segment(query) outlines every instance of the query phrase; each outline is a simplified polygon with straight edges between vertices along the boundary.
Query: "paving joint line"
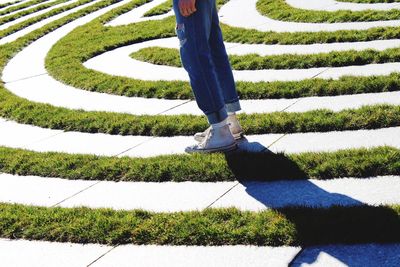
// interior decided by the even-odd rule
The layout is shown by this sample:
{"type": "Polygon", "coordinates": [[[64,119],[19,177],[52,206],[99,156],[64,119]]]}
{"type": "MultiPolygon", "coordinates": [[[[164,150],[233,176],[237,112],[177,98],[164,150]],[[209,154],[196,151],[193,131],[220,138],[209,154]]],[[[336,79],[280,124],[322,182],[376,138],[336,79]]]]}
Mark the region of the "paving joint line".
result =
{"type": "Polygon", "coordinates": [[[300,99],[299,99],[296,101],[292,103],[285,108],[280,111],[283,112],[284,112],[293,106],[302,101],[301,97],[300,99]]]}
{"type": "Polygon", "coordinates": [[[88,264],[87,267],[91,266],[99,260],[111,252],[111,251],[120,246],[121,245],[116,245],[114,246],[104,253],[102,254],[93,261],[88,264]]]}
{"type": "Polygon", "coordinates": [[[125,150],[121,152],[114,155],[112,156],[115,157],[120,156],[120,155],[132,150],[143,144],[148,142],[157,138],[156,136],[152,136],[136,145],[125,150]]]}
{"type": "Polygon", "coordinates": [[[177,106],[172,107],[168,109],[158,113],[155,115],[162,115],[162,114],[174,109],[189,103],[193,101],[194,100],[189,100],[185,102],[177,105],[177,106]]]}
{"type": "Polygon", "coordinates": [[[329,67],[325,69],[315,75],[310,78],[311,79],[313,79],[325,72],[331,69],[331,67],[329,67]]]}
{"type": "Polygon", "coordinates": [[[219,200],[222,198],[231,191],[237,186],[241,183],[240,182],[236,182],[236,184],[234,185],[219,197],[214,201],[206,207],[206,209],[211,207],[213,205],[219,200]]]}
{"type": "Polygon", "coordinates": [[[24,80],[26,80],[34,78],[45,75],[48,75],[48,72],[43,73],[34,75],[21,78],[16,80],[8,81],[3,81],[5,85],[6,84],[12,83],[24,80]]]}
{"type": "Polygon", "coordinates": [[[84,188],[70,196],[66,198],[51,206],[51,207],[55,207],[68,200],[85,191],[86,191],[96,185],[104,181],[98,181],[93,184],[84,188]]]}
{"type": "Polygon", "coordinates": [[[23,148],[28,149],[30,149],[27,147],[44,141],[45,141],[61,134],[65,133],[66,132],[62,131],[61,132],[54,134],[51,135],[38,140],[34,141],[31,143],[24,145],[23,148]]]}
{"type": "Polygon", "coordinates": [[[283,134],[282,136],[277,139],[269,145],[267,147],[268,149],[278,142],[286,136],[287,136],[287,134],[283,134]]]}

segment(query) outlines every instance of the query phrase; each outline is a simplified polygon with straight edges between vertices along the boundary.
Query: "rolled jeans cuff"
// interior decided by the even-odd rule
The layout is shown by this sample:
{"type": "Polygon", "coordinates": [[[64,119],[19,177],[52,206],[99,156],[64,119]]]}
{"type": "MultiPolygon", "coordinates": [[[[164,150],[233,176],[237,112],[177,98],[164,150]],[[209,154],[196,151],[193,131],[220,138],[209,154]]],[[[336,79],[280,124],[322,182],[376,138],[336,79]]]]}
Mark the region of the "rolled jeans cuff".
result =
{"type": "Polygon", "coordinates": [[[210,113],[206,115],[208,119],[209,124],[213,124],[221,122],[227,118],[228,117],[227,112],[225,108],[226,107],[224,107],[219,110],[220,111],[210,113]]]}
{"type": "Polygon", "coordinates": [[[240,102],[238,100],[236,101],[231,103],[227,103],[225,104],[225,108],[227,112],[236,112],[241,110],[240,102]]]}

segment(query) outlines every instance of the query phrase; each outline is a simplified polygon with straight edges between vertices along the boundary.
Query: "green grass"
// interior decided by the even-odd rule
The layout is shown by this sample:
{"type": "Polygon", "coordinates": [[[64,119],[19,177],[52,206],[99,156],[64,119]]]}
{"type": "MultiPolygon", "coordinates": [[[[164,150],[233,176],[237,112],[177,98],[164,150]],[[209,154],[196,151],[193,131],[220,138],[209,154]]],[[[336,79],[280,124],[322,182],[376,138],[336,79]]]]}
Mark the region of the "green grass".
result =
{"type": "MultiPolygon", "coordinates": [[[[201,212],[171,213],[151,213],[143,211],[115,211],[104,209],[93,210],[82,208],[69,209],[53,208],[44,208],[7,204],[0,204],[0,236],[8,238],[22,238],[39,240],[104,243],[113,244],[133,243],[138,244],[213,245],[229,244],[282,245],[303,245],[329,243],[386,242],[399,242],[399,216],[400,210],[399,206],[381,207],[367,207],[319,209],[289,208],[276,211],[271,210],[258,213],[250,212],[242,212],[232,209],[208,210],[201,212]]],[[[44,104],[30,102],[13,95],[0,83],[0,102],[1,116],[8,117],[27,123],[39,122],[55,128],[72,129],[77,126],[92,132],[98,131],[96,126],[107,125],[104,129],[113,132],[117,129],[127,129],[132,121],[115,114],[107,114],[92,112],[73,111],[44,104]]],[[[379,148],[382,150],[358,151],[348,154],[336,154],[337,160],[333,165],[322,155],[309,155],[314,160],[295,161],[318,173],[323,173],[325,179],[331,172],[335,178],[337,173],[363,173],[362,177],[375,172],[382,175],[393,173],[398,175],[399,151],[391,148],[379,148]],[[351,161],[351,166],[346,164],[351,161]]],[[[55,161],[49,161],[51,153],[44,153],[38,159],[32,152],[2,148],[1,155],[3,167],[20,171],[27,167],[31,172],[44,172],[41,166],[48,166],[47,172],[62,173],[67,166],[71,176],[79,177],[84,174],[95,179],[96,175],[107,173],[111,177],[120,173],[118,169],[131,163],[114,162],[109,162],[103,157],[103,170],[79,166],[84,160],[72,158],[64,164],[63,154],[54,154],[55,161]],[[28,167],[30,164],[39,164],[36,169],[28,167]]],[[[0,47],[0,69],[4,68],[5,63],[17,52],[34,40],[74,19],[119,1],[103,1],[58,20],[28,34],[14,42],[0,47]]],[[[161,180],[168,180],[168,172],[171,167],[162,162],[165,170],[156,165],[150,166],[147,163],[140,173],[144,178],[147,170],[149,177],[157,171],[161,180]]],[[[181,166],[176,159],[168,162],[174,162],[181,172],[181,166]]],[[[222,160],[221,155],[215,155],[215,161],[222,160]]],[[[249,162],[255,164],[262,164],[264,160],[249,162]]],[[[95,157],[87,159],[97,165],[95,157]]],[[[133,5],[123,7],[127,12],[133,5]]],[[[201,158],[200,164],[204,164],[205,158],[201,158]]],[[[209,173],[213,170],[208,165],[209,173]]]]}
{"type": "MultiPolygon", "coordinates": [[[[189,83],[180,81],[143,81],[119,76],[115,76],[89,69],[83,66],[83,62],[97,55],[114,48],[153,39],[175,36],[174,27],[165,21],[173,21],[173,18],[157,21],[144,22],[120,27],[105,27],[101,24],[108,19],[104,18],[95,20],[73,31],[54,45],[47,55],[46,60],[46,68],[53,77],[69,85],[85,90],[129,96],[133,96],[174,99],[186,99],[193,98],[189,83]]],[[[286,98],[292,98],[308,96],[321,96],[359,93],[378,92],[399,90],[400,86],[399,73],[385,76],[365,77],[343,77],[337,80],[323,79],[311,79],[293,82],[237,82],[237,88],[241,99],[286,98]]],[[[382,54],[382,61],[385,55],[382,54]]]]}
{"type": "Polygon", "coordinates": [[[380,147],[368,149],[349,149],[332,152],[313,152],[294,154],[254,153],[238,152],[225,155],[221,154],[203,155],[199,154],[191,155],[171,155],[146,158],[112,157],[52,152],[42,153],[19,149],[0,147],[0,172],[26,176],[31,175],[45,177],[54,177],[75,180],[141,181],[146,182],[164,182],[168,181],[181,182],[190,181],[209,182],[243,180],[271,181],[276,180],[302,180],[311,178],[321,180],[345,177],[356,177],[361,178],[385,175],[400,175],[400,150],[392,147],[380,147]]]}
{"type": "MultiPolygon", "coordinates": [[[[355,11],[338,11],[334,12],[312,11],[294,8],[281,0],[264,0],[257,4],[262,6],[262,10],[267,15],[271,14],[274,18],[282,20],[288,19],[289,20],[303,20],[311,22],[323,22],[327,20],[331,22],[362,21],[366,20],[382,20],[397,19],[399,13],[391,11],[355,11]],[[269,7],[266,11],[264,6],[268,6],[269,7]],[[310,12],[316,12],[316,14],[310,12]]],[[[144,14],[145,17],[148,17],[165,14],[172,9],[172,1],[169,0],[153,8],[144,14]]],[[[364,3],[388,3],[397,2],[400,0],[339,0],[337,1],[364,3]]],[[[221,6],[224,3],[220,3],[221,6]]]]}
{"type": "MultiPolygon", "coordinates": [[[[298,69],[324,67],[340,67],[352,65],[357,65],[376,64],[400,61],[400,48],[392,48],[381,51],[372,49],[368,49],[360,51],[353,50],[343,51],[335,51],[327,53],[309,54],[304,55],[288,54],[265,56],[261,56],[257,54],[239,55],[230,55],[229,57],[232,68],[236,70],[251,70],[274,69],[298,69]]],[[[131,57],[138,60],[158,65],[164,65],[178,67],[182,67],[178,49],[159,47],[146,47],[130,54],[131,57]]]]}
{"type": "Polygon", "coordinates": [[[127,211],[106,209],[72,208],[50,208],[0,203],[0,234],[2,238],[42,240],[62,242],[116,244],[194,245],[211,246],[227,245],[288,246],[341,243],[400,242],[400,205],[371,207],[367,206],[345,207],[335,206],[328,209],[315,208],[293,207],[258,212],[240,211],[234,208],[226,209],[207,209],[203,211],[199,211],[168,213],[157,213],[140,210],[127,211]]]}
{"type": "Polygon", "coordinates": [[[70,1],[72,0],[57,0],[49,3],[45,3],[26,10],[24,10],[14,14],[6,16],[0,18],[0,25],[10,22],[27,15],[32,14],[41,10],[43,10],[47,8],[49,8],[58,4],[70,1]]]}
{"type": "MultiPolygon", "coordinates": [[[[48,1],[50,0],[30,0],[32,1],[27,1],[17,5],[11,7],[5,8],[7,9],[0,10],[0,15],[5,15],[18,10],[44,2],[48,1]]],[[[22,1],[17,1],[15,2],[10,2],[2,4],[0,4],[0,8],[2,8],[22,1]]]]}
{"type": "Polygon", "coordinates": [[[285,32],[274,32],[270,31],[264,32],[252,29],[245,29],[221,24],[224,35],[224,41],[253,44],[302,44],[325,43],[350,42],[380,40],[395,39],[400,38],[400,27],[378,27],[365,30],[343,30],[331,32],[295,32],[291,33],[285,32]]]}
{"type": "Polygon", "coordinates": [[[23,21],[6,28],[7,29],[0,30],[0,38],[7,36],[25,28],[33,24],[41,21],[48,18],[69,10],[87,3],[93,2],[95,0],[81,0],[71,4],[51,10],[43,14],[23,21]]]}
{"type": "Polygon", "coordinates": [[[286,3],[285,0],[259,0],[257,3],[257,8],[260,13],[270,18],[281,21],[305,22],[314,23],[321,23],[325,22],[329,23],[350,22],[371,21],[392,20],[400,19],[400,10],[396,9],[392,9],[385,11],[370,10],[360,11],[351,11],[345,10],[333,11],[321,11],[301,9],[293,7],[286,3]]]}
{"type": "MultiPolygon", "coordinates": [[[[165,136],[181,134],[189,135],[204,129],[207,125],[206,120],[197,116],[136,116],[124,114],[101,112],[88,112],[56,107],[46,104],[34,103],[16,96],[7,91],[3,86],[0,92],[0,116],[12,119],[21,123],[31,124],[46,128],[61,129],[95,133],[97,132],[126,135],[148,135],[165,136]]],[[[315,111],[302,114],[289,114],[285,113],[263,114],[243,115],[241,119],[248,134],[256,133],[313,131],[320,131],[368,128],[376,128],[394,126],[398,125],[398,107],[380,106],[334,113],[327,111],[315,111]]],[[[55,25],[64,23],[72,17],[68,16],[60,21],[59,20],[31,33],[15,42],[2,46],[0,57],[1,67],[18,51],[30,42],[56,27],[55,25]]],[[[390,91],[396,90],[396,83],[383,76],[378,84],[376,78],[367,77],[364,81],[371,81],[367,90],[390,91]]],[[[99,18],[100,24],[96,21],[87,25],[95,27],[100,27],[101,31],[108,32],[110,28],[102,27],[101,23],[130,10],[135,6],[144,2],[134,2],[99,18]]],[[[364,83],[360,81],[349,80],[348,85],[351,90],[360,90],[365,93],[364,83]]],[[[131,26],[116,27],[121,36],[129,36],[132,30],[131,26]]],[[[246,93],[247,98],[257,98],[259,91],[255,83],[254,91],[250,90],[246,93]]],[[[287,95],[304,95],[303,91],[299,93],[295,86],[287,89],[287,95]]],[[[275,83],[278,87],[267,94],[276,96],[276,92],[280,91],[279,84],[275,83]]],[[[321,83],[320,90],[332,90],[327,84],[321,83]]],[[[108,41],[107,34],[99,34],[97,38],[108,41]]],[[[85,25],[76,30],[91,31],[85,25]]],[[[144,33],[148,32],[147,28],[141,27],[144,33]]],[[[67,50],[72,50],[73,41],[67,50]]],[[[393,80],[398,80],[397,76],[393,74],[393,80]]],[[[306,87],[297,89],[304,90],[310,89],[306,87]]],[[[159,26],[160,22],[151,22],[159,26]]],[[[190,93],[190,87],[186,91],[190,93]]],[[[282,92],[277,93],[282,96],[282,92]]]]}
{"type": "Polygon", "coordinates": [[[144,14],[144,17],[148,17],[165,14],[169,12],[172,8],[172,2],[173,1],[169,0],[151,9],[144,14]]]}
{"type": "MultiPolygon", "coordinates": [[[[4,8],[11,5],[21,2],[23,0],[17,0],[19,1],[14,1],[16,2],[12,1],[3,3],[0,4],[0,8],[4,8]]],[[[45,1],[47,0],[43,0],[45,1]]]]}
{"type": "MultiPolygon", "coordinates": [[[[107,112],[88,112],[55,107],[45,104],[31,104],[26,100],[16,98],[4,91],[0,93],[1,98],[0,107],[0,116],[11,119],[24,124],[32,124],[43,128],[62,129],[69,131],[76,131],[94,133],[105,133],[117,135],[143,135],[160,136],[191,135],[208,127],[205,116],[183,115],[173,115],[169,116],[159,115],[135,115],[107,112]]],[[[319,132],[367,129],[372,129],[399,126],[399,119],[400,106],[376,105],[378,106],[368,106],[358,109],[335,112],[324,110],[319,110],[297,113],[278,112],[263,114],[241,114],[239,118],[243,127],[247,134],[284,133],[307,132],[321,131],[319,132]]]]}

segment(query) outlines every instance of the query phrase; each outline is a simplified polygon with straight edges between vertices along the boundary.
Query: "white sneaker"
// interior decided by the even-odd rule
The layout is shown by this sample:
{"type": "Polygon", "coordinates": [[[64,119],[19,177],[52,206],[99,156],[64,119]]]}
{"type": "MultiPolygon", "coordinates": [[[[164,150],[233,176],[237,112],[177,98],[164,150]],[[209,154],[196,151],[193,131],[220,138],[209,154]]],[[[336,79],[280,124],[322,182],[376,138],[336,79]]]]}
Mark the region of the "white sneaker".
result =
{"type": "MultiPolygon", "coordinates": [[[[229,126],[230,130],[232,134],[236,141],[237,140],[243,138],[244,136],[243,130],[238,121],[235,115],[229,115],[227,118],[227,123],[229,126]]],[[[196,133],[194,136],[194,139],[199,142],[203,142],[202,141],[211,129],[211,126],[208,128],[203,132],[196,133]]]]}
{"type": "Polygon", "coordinates": [[[193,153],[197,152],[202,153],[225,152],[233,150],[237,148],[237,144],[229,128],[229,124],[223,125],[225,126],[214,128],[209,128],[206,132],[205,136],[199,144],[185,148],[185,152],[189,153],[193,153]]]}

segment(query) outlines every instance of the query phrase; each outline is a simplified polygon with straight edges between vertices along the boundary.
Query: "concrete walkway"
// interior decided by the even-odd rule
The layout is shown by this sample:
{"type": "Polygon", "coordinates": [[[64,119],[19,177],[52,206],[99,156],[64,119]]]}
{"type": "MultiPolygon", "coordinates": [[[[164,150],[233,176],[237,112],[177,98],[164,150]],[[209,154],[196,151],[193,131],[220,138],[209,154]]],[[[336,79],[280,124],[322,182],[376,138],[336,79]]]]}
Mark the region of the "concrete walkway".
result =
{"type": "Polygon", "coordinates": [[[120,182],[71,180],[30,176],[19,176],[7,174],[0,174],[0,202],[50,207],[58,206],[63,207],[75,207],[84,206],[92,208],[100,208],[105,207],[120,210],[142,209],[157,212],[170,212],[200,210],[207,208],[225,208],[234,207],[241,210],[258,211],[273,208],[281,208],[290,206],[309,207],[321,207],[328,208],[334,205],[348,206],[369,205],[389,205],[400,204],[400,176],[389,176],[370,178],[343,178],[328,180],[311,180],[260,182],[219,182],[213,183],[191,182],[167,182],[163,183],[139,182],[120,182]]]}
{"type": "Polygon", "coordinates": [[[257,11],[256,6],[257,0],[231,0],[221,8],[219,13],[221,22],[232,26],[261,31],[266,32],[270,31],[279,32],[314,32],[327,31],[350,30],[364,30],[376,27],[381,27],[400,26],[400,20],[375,21],[363,22],[326,23],[305,23],[280,21],[269,18],[262,15],[257,11]],[[242,12],[237,12],[238,9],[242,12]]]}
{"type": "MultiPolygon", "coordinates": [[[[11,121],[2,121],[0,125],[0,145],[15,148],[22,148],[40,152],[59,152],[113,156],[148,157],[161,155],[180,154],[184,153],[185,147],[195,143],[192,136],[157,137],[145,136],[127,136],[92,133],[71,132],[47,129],[34,126],[21,124],[11,121]]],[[[385,145],[400,148],[400,127],[393,127],[373,130],[343,131],[327,132],[322,133],[314,132],[309,133],[277,134],[249,135],[247,139],[238,143],[239,148],[248,151],[261,151],[267,148],[274,152],[296,153],[307,152],[330,151],[353,148],[371,148],[385,145]]]]}
{"type": "MultiPolygon", "coordinates": [[[[316,180],[257,182],[225,182],[211,183],[189,182],[178,183],[122,182],[72,180],[50,177],[22,176],[0,173],[0,202],[51,207],[68,207],[85,206],[93,208],[107,207],[126,210],[141,208],[149,211],[166,212],[200,210],[209,207],[235,207],[242,210],[256,211],[291,206],[317,207],[400,204],[400,176],[387,176],[363,178],[342,177],[325,181],[316,180]]],[[[77,244],[36,241],[0,239],[0,265],[9,266],[216,266],[305,266],[400,266],[400,244],[358,244],[352,245],[334,244],[312,247],[275,247],[231,246],[211,247],[156,246],[77,244]]],[[[2,73],[6,88],[13,93],[29,100],[72,109],[96,110],[147,115],[200,114],[194,101],[134,98],[89,92],[60,83],[47,74],[44,63],[47,53],[56,42],[77,27],[86,23],[109,11],[131,1],[125,0],[69,23],[32,43],[10,60],[2,73]]],[[[39,152],[59,152],[113,156],[146,157],[184,153],[184,148],[194,143],[192,136],[155,137],[95,134],[46,129],[0,118],[0,146],[21,148],[39,152]]],[[[400,127],[369,130],[255,135],[240,143],[240,148],[255,151],[270,150],[274,152],[297,153],[309,151],[336,151],[342,149],[383,146],[387,145],[400,148],[400,127]]],[[[293,99],[246,100],[241,103],[246,113],[281,111],[300,112],[325,108],[335,111],[375,104],[400,105],[400,92],[379,93],[323,97],[308,97],[293,99]]],[[[321,24],[278,22],[262,16],[255,9],[256,0],[231,0],[221,10],[221,20],[231,25],[267,31],[332,31],[340,29],[364,29],[377,26],[400,25],[400,21],[321,24]]],[[[84,66],[113,75],[121,75],[124,68],[130,70],[124,76],[145,80],[144,71],[147,67],[157,79],[169,79],[188,80],[182,69],[148,64],[130,59],[128,54],[143,47],[158,46],[177,48],[176,38],[168,38],[122,47],[102,54],[87,61],[84,66]]],[[[237,80],[300,80],[311,77],[336,79],[345,75],[385,75],[400,70],[397,62],[338,68],[323,68],[296,70],[272,70],[235,72],[237,80]]],[[[229,54],[245,55],[251,53],[262,55],[327,53],[333,51],[397,48],[400,44],[399,39],[365,42],[299,45],[258,45],[227,43],[229,54]]],[[[333,0],[287,0],[290,5],[313,10],[362,10],[366,9],[387,10],[400,7],[400,3],[371,5],[337,2],[333,0]]],[[[107,28],[147,20],[142,14],[166,0],[155,0],[118,17],[108,23],[107,28]]],[[[0,43],[9,42],[56,19],[98,2],[98,0],[42,21],[2,39],[0,43]]],[[[170,12],[150,19],[160,19],[174,15],[170,12]]]]}
{"type": "Polygon", "coordinates": [[[151,246],[121,245],[116,247],[96,244],[85,245],[69,243],[0,239],[0,256],[5,266],[23,266],[40,267],[45,266],[74,267],[91,266],[96,267],[105,266],[109,267],[116,266],[122,267],[127,266],[149,267],[164,266],[185,267],[190,266],[197,267],[204,266],[215,267],[226,266],[245,267],[250,266],[259,267],[272,266],[277,267],[296,266],[363,266],[367,267],[378,266],[398,266],[400,262],[400,244],[385,244],[330,245],[301,248],[297,247],[265,247],[243,246],[199,247],[173,246],[151,246]]]}

